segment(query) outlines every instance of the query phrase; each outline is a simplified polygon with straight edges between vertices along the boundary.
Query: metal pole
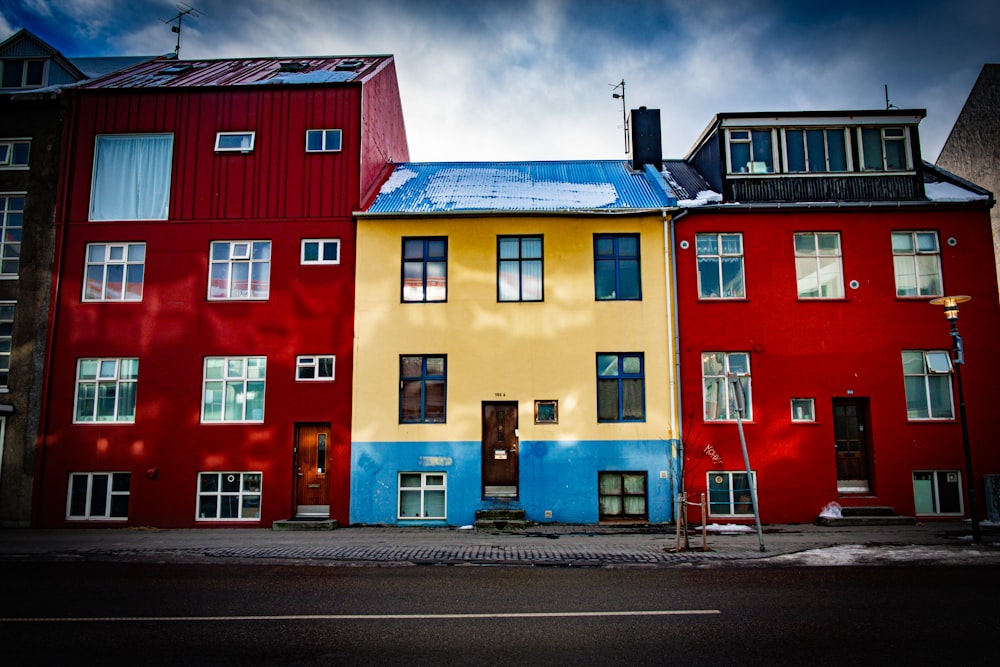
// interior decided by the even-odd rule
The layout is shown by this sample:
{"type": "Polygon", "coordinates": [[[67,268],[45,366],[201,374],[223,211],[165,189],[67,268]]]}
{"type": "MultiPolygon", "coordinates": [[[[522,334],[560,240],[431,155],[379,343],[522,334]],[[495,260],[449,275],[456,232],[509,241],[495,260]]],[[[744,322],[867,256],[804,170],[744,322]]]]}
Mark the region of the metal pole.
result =
{"type": "Polygon", "coordinates": [[[955,320],[951,320],[951,334],[953,341],[953,349],[955,353],[954,364],[959,400],[959,408],[965,463],[972,532],[972,542],[981,544],[981,536],[976,495],[969,436],[967,422],[966,408],[961,373],[961,368],[964,364],[964,353],[962,347],[961,337],[957,329],[957,324],[955,320]]]}
{"type": "Polygon", "coordinates": [[[743,395],[742,386],[737,375],[732,375],[729,379],[733,384],[736,397],[736,404],[737,422],[742,451],[748,482],[750,486],[752,504],[760,551],[766,551],[763,541],[762,530],[758,508],[756,485],[751,469],[742,421],[742,413],[745,406],[745,399],[743,395]]]}

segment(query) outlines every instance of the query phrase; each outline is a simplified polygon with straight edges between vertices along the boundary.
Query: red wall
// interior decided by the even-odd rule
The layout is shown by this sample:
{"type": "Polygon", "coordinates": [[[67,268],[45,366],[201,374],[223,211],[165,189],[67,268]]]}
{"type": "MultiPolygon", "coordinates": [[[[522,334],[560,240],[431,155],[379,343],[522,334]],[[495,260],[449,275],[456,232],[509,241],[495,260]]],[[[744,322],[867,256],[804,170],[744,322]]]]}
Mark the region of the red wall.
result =
{"type": "Polygon", "coordinates": [[[707,471],[744,469],[736,422],[705,422],[702,417],[701,353],[708,351],[750,351],[752,369],[753,420],[744,424],[751,466],[756,471],[761,518],[767,522],[812,522],[830,500],[846,505],[888,505],[901,514],[914,514],[912,470],[958,469],[965,475],[960,422],[907,422],[901,360],[902,349],[950,349],[949,327],[940,307],[928,305],[929,299],[896,298],[890,239],[891,231],[930,229],[939,231],[945,294],[971,294],[972,301],[962,306],[959,327],[965,341],[967,364],[962,368],[978,495],[982,506],[982,474],[1000,472],[1000,448],[993,424],[996,378],[1000,376],[1000,357],[995,353],[1000,321],[988,211],[926,207],[833,212],[803,209],[722,212],[694,209],[676,223],[676,244],[687,241],[689,248],[676,247],[686,488],[695,496],[705,491],[707,471]],[[831,399],[851,396],[870,399],[871,494],[838,497],[831,399]],[[846,299],[831,301],[797,299],[792,234],[804,231],[840,231],[846,299]],[[698,232],[742,232],[744,240],[746,300],[698,300],[695,237],[698,232]],[[791,423],[790,399],[815,398],[816,424],[791,423]]]}
{"type": "Polygon", "coordinates": [[[67,481],[70,472],[130,471],[132,475],[128,524],[167,527],[227,525],[219,522],[194,522],[198,471],[263,471],[262,521],[237,525],[264,526],[293,515],[293,448],[295,423],[319,422],[332,424],[331,517],[348,523],[355,237],[352,213],[359,208],[361,148],[360,87],[255,87],[210,90],[83,91],[75,97],[69,121],[64,217],[57,220],[57,290],[52,321],[52,357],[46,384],[35,523],[42,526],[94,525],[65,521],[67,481]],[[174,132],[174,159],[168,222],[87,222],[95,135],[130,132],[174,132]],[[226,355],[267,356],[264,424],[200,424],[204,357],[226,355]],[[81,357],[139,357],[135,424],[72,424],[77,360],[81,357]],[[208,255],[211,240],[270,240],[272,244],[270,293],[266,302],[207,301],[208,255]],[[85,244],[103,241],[145,241],[147,250],[142,302],[81,303],[85,244]],[[305,354],[336,354],[335,382],[295,382],[295,356],[305,354]],[[340,265],[300,266],[300,241],[304,238],[340,238],[340,265]],[[342,128],[344,144],[340,154],[305,154],[306,128],[342,128]],[[255,150],[250,155],[214,153],[216,131],[256,130],[255,150]]]}

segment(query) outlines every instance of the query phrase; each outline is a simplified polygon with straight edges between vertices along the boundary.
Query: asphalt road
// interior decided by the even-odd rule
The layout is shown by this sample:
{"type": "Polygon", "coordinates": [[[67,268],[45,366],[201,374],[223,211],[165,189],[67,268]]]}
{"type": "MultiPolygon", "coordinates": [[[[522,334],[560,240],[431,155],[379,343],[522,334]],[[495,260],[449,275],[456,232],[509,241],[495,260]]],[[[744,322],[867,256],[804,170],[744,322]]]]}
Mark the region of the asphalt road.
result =
{"type": "Polygon", "coordinates": [[[747,569],[474,567],[351,567],[291,565],[5,562],[0,600],[0,638],[4,664],[75,665],[305,665],[328,664],[709,665],[978,664],[997,663],[996,631],[1000,628],[1000,567],[866,567],[747,569]]]}

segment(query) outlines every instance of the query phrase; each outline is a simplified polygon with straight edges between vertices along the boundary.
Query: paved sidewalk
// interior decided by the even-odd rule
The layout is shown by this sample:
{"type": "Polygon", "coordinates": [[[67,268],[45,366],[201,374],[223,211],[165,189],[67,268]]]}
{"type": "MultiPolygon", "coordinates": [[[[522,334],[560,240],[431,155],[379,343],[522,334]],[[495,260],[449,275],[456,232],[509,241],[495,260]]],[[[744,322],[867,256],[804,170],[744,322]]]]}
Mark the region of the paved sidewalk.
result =
{"type": "Polygon", "coordinates": [[[756,531],[743,526],[739,532],[728,532],[725,526],[713,527],[707,538],[707,551],[702,551],[701,531],[695,528],[689,536],[689,549],[677,551],[674,526],[626,526],[539,524],[518,532],[480,531],[449,528],[350,527],[327,531],[274,531],[267,529],[69,529],[61,530],[0,529],[0,559],[61,561],[72,560],[221,563],[231,560],[320,564],[391,565],[447,564],[455,565],[618,566],[738,565],[742,566],[843,564],[847,562],[874,564],[896,564],[903,562],[1000,565],[1000,527],[984,526],[982,544],[972,545],[969,525],[961,522],[932,522],[911,526],[826,527],[806,524],[765,526],[761,552],[756,531]]]}

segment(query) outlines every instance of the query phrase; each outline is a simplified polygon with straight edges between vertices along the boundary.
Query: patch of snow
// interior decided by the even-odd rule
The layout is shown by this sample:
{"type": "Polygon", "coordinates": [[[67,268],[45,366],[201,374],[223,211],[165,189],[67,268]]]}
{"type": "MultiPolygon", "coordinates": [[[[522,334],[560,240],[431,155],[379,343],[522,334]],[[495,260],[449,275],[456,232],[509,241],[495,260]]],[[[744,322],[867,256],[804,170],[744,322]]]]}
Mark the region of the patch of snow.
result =
{"type": "Polygon", "coordinates": [[[357,73],[352,71],[333,71],[320,69],[307,72],[285,73],[269,78],[245,83],[244,85],[292,84],[335,83],[350,81],[354,79],[357,73]]]}
{"type": "Polygon", "coordinates": [[[471,530],[475,527],[472,525],[464,525],[457,528],[460,530],[471,530]]]}
{"type": "Polygon", "coordinates": [[[475,169],[451,168],[442,170],[431,178],[425,190],[426,197],[435,208],[451,210],[529,210],[571,208],[598,208],[614,204],[618,199],[617,189],[610,183],[591,184],[556,181],[532,180],[529,175],[515,169],[475,169]]]}
{"type": "Polygon", "coordinates": [[[829,502],[819,514],[820,517],[825,518],[837,519],[842,518],[842,509],[838,502],[829,502]]]}
{"type": "Polygon", "coordinates": [[[408,181],[417,176],[417,173],[404,167],[395,169],[380,189],[380,194],[387,194],[394,191],[403,185],[408,181]]]}
{"type": "Polygon", "coordinates": [[[768,559],[771,563],[787,565],[818,566],[842,566],[876,564],[911,563],[915,562],[963,566],[973,564],[997,563],[999,554],[991,550],[983,550],[964,547],[932,546],[895,546],[875,547],[853,544],[855,545],[842,545],[781,555],[768,559]]]}
{"type": "Polygon", "coordinates": [[[728,524],[722,525],[713,523],[705,526],[706,531],[711,533],[726,534],[747,533],[755,531],[755,528],[750,526],[737,524],[728,524]]]}
{"type": "Polygon", "coordinates": [[[698,193],[695,199],[682,200],[678,201],[678,206],[683,207],[696,207],[705,205],[711,203],[722,203],[722,195],[710,190],[705,190],[698,193]]]}
{"type": "Polygon", "coordinates": [[[989,196],[977,194],[954,184],[942,182],[925,184],[925,194],[929,200],[941,202],[954,202],[987,200],[989,196]]]}

